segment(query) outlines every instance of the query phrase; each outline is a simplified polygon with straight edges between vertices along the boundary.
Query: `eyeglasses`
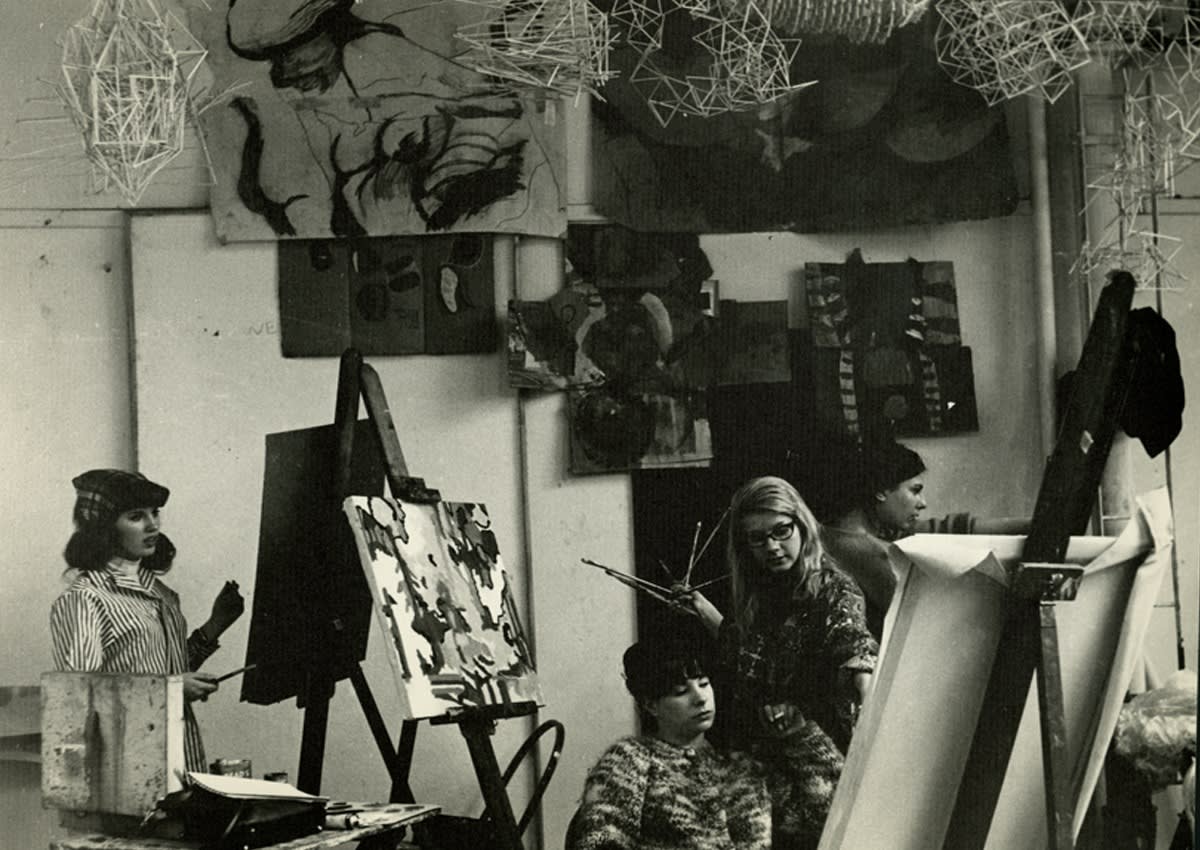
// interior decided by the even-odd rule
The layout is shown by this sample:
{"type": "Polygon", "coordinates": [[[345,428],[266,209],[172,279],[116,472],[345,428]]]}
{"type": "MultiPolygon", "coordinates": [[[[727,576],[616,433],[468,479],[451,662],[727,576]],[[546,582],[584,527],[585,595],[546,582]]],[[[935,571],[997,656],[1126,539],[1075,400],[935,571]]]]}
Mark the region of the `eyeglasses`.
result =
{"type": "Polygon", "coordinates": [[[768,530],[747,532],[742,539],[749,548],[764,548],[770,540],[781,542],[791,539],[796,531],[797,525],[796,521],[789,520],[777,524],[768,530]]]}

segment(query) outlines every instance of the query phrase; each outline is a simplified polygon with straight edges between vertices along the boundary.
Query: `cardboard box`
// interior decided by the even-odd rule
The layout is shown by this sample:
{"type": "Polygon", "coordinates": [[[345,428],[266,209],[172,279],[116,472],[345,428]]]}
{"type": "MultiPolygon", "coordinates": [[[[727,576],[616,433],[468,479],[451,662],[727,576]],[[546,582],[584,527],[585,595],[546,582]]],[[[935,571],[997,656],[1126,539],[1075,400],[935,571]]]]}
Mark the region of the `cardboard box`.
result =
{"type": "Polygon", "coordinates": [[[170,792],[181,789],[186,767],[184,752],[184,701],[182,676],[50,672],[42,675],[42,793],[44,806],[74,811],[142,816],[155,807],[157,801],[170,792]]]}

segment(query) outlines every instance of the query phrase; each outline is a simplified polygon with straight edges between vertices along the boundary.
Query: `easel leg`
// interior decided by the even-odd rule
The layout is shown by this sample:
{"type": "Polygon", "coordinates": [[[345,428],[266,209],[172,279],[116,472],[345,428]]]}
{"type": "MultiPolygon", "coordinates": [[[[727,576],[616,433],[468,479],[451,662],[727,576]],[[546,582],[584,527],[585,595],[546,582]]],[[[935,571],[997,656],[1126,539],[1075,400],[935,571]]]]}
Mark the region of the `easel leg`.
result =
{"type": "MultiPolygon", "coordinates": [[[[374,739],[387,768],[391,782],[390,802],[399,802],[410,803],[415,802],[408,780],[408,769],[411,762],[411,744],[405,754],[392,747],[390,736],[380,711],[360,666],[356,664],[350,678],[374,739]]],[[[407,733],[410,721],[405,721],[404,729],[407,733]]]]}
{"type": "Polygon", "coordinates": [[[1013,600],[1003,629],[977,727],[967,759],[948,830],[942,846],[944,850],[981,850],[985,845],[1036,666],[1038,609],[1037,602],[1013,600]]]}
{"type": "Polygon", "coordinates": [[[465,719],[458,724],[466,741],[484,799],[488,815],[495,830],[497,842],[496,847],[502,850],[522,850],[521,838],[490,739],[493,723],[487,720],[465,719]]]}
{"type": "Polygon", "coordinates": [[[394,775],[390,795],[390,802],[409,803],[416,802],[408,780],[413,755],[418,724],[417,720],[403,720],[401,732],[396,748],[397,775],[394,775]]]}
{"type": "Polygon", "coordinates": [[[1044,602],[1039,605],[1040,625],[1040,643],[1037,675],[1048,830],[1048,849],[1053,850],[1073,850],[1073,809],[1067,775],[1067,738],[1054,602],[1044,602]]]}
{"type": "Polygon", "coordinates": [[[297,788],[311,794],[319,794],[322,777],[323,759],[329,710],[329,703],[333,693],[333,685],[325,680],[317,681],[310,680],[305,707],[297,788]]]}

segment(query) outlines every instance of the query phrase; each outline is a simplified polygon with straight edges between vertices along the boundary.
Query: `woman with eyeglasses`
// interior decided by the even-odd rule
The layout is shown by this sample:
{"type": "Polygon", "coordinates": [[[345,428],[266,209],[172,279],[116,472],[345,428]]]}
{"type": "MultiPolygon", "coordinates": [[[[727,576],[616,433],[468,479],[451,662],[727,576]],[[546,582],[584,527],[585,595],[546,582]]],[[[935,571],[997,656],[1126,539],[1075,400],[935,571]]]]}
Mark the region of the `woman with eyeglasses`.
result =
{"type": "Polygon", "coordinates": [[[816,519],[793,486],[779,477],[759,477],[742,486],[731,499],[727,557],[731,573],[732,614],[725,618],[701,592],[677,589],[679,606],[695,614],[718,642],[718,655],[727,681],[733,745],[764,763],[773,805],[773,849],[804,850],[817,847],[859,707],[867,693],[878,649],[866,626],[863,598],[854,582],[825,559],[816,519]]]}

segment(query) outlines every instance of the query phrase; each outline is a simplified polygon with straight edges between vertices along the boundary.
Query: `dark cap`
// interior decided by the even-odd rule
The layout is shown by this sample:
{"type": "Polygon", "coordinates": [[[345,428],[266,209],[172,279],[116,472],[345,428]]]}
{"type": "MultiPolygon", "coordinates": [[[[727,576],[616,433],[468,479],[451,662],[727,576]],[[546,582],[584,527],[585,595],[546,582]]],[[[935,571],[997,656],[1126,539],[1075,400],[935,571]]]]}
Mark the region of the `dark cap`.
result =
{"type": "Polygon", "coordinates": [[[866,447],[864,454],[864,475],[871,493],[891,490],[903,482],[922,474],[927,468],[918,453],[901,444],[893,442],[884,442],[866,447]]]}
{"type": "Polygon", "coordinates": [[[84,526],[104,523],[123,511],[139,507],[160,507],[165,504],[169,496],[169,489],[147,479],[143,474],[114,469],[96,469],[87,471],[72,480],[77,496],[74,511],[75,520],[84,526]]]}
{"type": "Polygon", "coordinates": [[[653,699],[666,694],[676,685],[690,678],[701,678],[704,674],[699,648],[694,642],[680,638],[668,639],[649,641],[639,641],[628,648],[623,655],[624,675],[628,691],[637,699],[653,699]]]}

